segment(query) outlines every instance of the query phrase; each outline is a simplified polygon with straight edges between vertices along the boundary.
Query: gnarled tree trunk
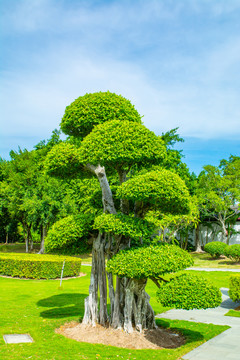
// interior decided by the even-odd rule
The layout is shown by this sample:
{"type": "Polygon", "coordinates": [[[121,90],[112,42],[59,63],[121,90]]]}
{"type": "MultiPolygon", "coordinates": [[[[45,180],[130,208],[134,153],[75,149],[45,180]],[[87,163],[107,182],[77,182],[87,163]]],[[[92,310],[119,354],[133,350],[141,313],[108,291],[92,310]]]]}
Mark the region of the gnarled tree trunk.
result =
{"type": "MultiPolygon", "coordinates": [[[[109,258],[120,250],[129,246],[129,239],[123,239],[119,237],[114,238],[114,248],[112,248],[113,243],[111,235],[106,235],[99,233],[98,237],[93,241],[92,262],[91,276],[89,290],[89,295],[85,300],[85,311],[83,321],[84,324],[88,324],[95,326],[97,322],[104,326],[110,326],[123,329],[130,334],[135,326],[137,330],[141,331],[145,328],[151,329],[156,328],[154,312],[149,303],[150,296],[145,291],[147,279],[141,279],[141,280],[116,277],[116,286],[114,291],[112,274],[107,274],[108,280],[109,295],[111,306],[111,314],[109,315],[107,311],[107,286],[105,264],[105,255],[109,258]],[[99,302],[98,299],[98,291],[99,293],[99,302]]],[[[99,165],[97,167],[90,164],[86,167],[97,175],[102,191],[102,199],[104,212],[112,214],[116,214],[116,212],[110,187],[105,173],[105,169],[99,165]]],[[[128,212],[128,203],[121,203],[123,214],[128,212]]],[[[142,210],[141,203],[137,210],[142,210]]],[[[124,176],[119,181],[124,182],[124,176]]]]}

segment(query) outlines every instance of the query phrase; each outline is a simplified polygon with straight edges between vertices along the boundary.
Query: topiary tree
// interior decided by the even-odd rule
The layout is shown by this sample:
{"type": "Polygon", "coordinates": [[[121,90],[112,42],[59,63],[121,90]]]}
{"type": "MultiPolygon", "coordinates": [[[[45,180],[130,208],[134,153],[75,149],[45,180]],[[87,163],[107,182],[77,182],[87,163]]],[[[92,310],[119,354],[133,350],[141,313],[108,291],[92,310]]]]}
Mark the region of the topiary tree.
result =
{"type": "MultiPolygon", "coordinates": [[[[121,96],[108,92],[100,92],[80,97],[67,107],[61,125],[62,130],[70,136],[67,142],[57,145],[46,157],[46,171],[54,176],[67,177],[68,172],[72,178],[74,174],[89,177],[91,173],[99,180],[102,196],[103,214],[95,218],[94,229],[99,231],[93,242],[91,277],[89,291],[89,295],[85,300],[85,311],[83,323],[95,325],[97,322],[105,326],[109,324],[116,328],[124,328],[130,332],[135,323],[140,329],[146,326],[155,327],[154,316],[151,321],[146,321],[146,314],[140,318],[136,316],[125,321],[125,311],[131,312],[129,306],[129,279],[128,274],[119,274],[109,266],[106,273],[105,259],[111,259],[122,250],[145,245],[150,243],[156,232],[155,223],[147,220],[146,215],[148,211],[157,211],[162,213],[183,214],[189,214],[191,198],[185,184],[177,174],[163,168],[167,159],[166,145],[163,140],[145,127],[141,122],[141,117],[132,104],[121,96]],[[107,308],[107,281],[108,277],[108,290],[111,307],[110,314],[107,308]],[[116,274],[116,288],[113,283],[113,274],[116,274]]],[[[131,280],[131,294],[138,294],[141,286],[138,281],[131,280]]],[[[140,296],[140,307],[145,310],[149,308],[147,296],[140,296]]],[[[145,264],[152,260],[144,255],[145,264]]],[[[169,271],[176,271],[177,261],[176,255],[174,269],[169,271]]],[[[130,264],[133,270],[135,261],[130,264]]],[[[148,277],[146,272],[144,280],[148,277]]]]}

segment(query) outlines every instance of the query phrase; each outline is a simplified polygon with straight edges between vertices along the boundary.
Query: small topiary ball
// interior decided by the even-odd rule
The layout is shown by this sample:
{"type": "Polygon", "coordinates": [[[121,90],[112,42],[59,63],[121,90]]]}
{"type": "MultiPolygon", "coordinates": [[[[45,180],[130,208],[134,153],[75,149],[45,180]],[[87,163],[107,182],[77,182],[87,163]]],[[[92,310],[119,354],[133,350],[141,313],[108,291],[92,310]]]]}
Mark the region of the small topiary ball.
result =
{"type": "Polygon", "coordinates": [[[227,246],[224,251],[224,255],[233,260],[237,262],[240,262],[240,244],[232,244],[234,245],[227,246]]]}
{"type": "Polygon", "coordinates": [[[214,241],[216,242],[211,242],[205,245],[204,247],[204,251],[208,253],[213,257],[218,258],[220,255],[224,255],[225,250],[228,245],[225,243],[218,241],[214,241]]]}
{"type": "Polygon", "coordinates": [[[157,300],[164,306],[169,306],[171,307],[189,310],[190,309],[203,309],[216,307],[220,305],[222,301],[222,298],[220,290],[205,279],[196,275],[186,274],[182,274],[177,276],[167,283],[164,283],[161,287],[157,292],[157,300]]]}

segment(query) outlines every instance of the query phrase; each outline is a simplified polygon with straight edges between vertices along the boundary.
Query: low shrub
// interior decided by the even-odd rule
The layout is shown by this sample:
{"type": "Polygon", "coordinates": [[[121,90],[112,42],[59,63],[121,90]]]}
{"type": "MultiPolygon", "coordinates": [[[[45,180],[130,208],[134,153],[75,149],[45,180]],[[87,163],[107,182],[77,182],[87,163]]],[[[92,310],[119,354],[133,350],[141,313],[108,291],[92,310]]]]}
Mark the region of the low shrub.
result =
{"type": "Polygon", "coordinates": [[[62,274],[66,277],[75,276],[79,275],[81,267],[81,259],[77,258],[52,255],[28,254],[8,253],[10,254],[0,254],[0,274],[15,277],[25,278],[40,279],[52,279],[60,277],[63,263],[65,259],[64,273],[62,274]]]}
{"type": "Polygon", "coordinates": [[[240,301],[240,275],[234,275],[236,276],[231,276],[230,278],[229,291],[229,295],[230,297],[234,302],[239,301],[240,301]]]}
{"type": "Polygon", "coordinates": [[[228,245],[224,243],[219,241],[214,241],[216,242],[211,242],[206,244],[204,247],[204,251],[208,253],[213,257],[216,258],[220,257],[220,255],[224,255],[224,253],[225,249],[228,245]]]}
{"type": "Polygon", "coordinates": [[[168,306],[176,308],[185,309],[202,309],[211,308],[221,305],[222,298],[220,290],[209,282],[209,281],[197,275],[187,274],[182,274],[175,277],[168,282],[163,284],[157,292],[157,300],[164,306],[168,306]]]}
{"type": "Polygon", "coordinates": [[[240,262],[240,244],[235,244],[233,245],[227,246],[224,251],[225,256],[226,256],[234,261],[239,262],[240,262]]]}

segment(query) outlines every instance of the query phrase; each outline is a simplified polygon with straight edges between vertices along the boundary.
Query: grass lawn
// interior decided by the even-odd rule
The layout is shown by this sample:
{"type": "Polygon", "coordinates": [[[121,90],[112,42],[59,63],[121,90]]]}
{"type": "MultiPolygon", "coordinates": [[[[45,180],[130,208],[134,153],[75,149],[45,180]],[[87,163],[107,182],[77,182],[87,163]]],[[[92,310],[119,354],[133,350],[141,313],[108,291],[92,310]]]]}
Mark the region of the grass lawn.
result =
{"type": "MultiPolygon", "coordinates": [[[[36,359],[46,360],[105,359],[150,359],[173,360],[177,359],[197,346],[228,328],[227,326],[220,326],[181,321],[158,320],[159,325],[172,328],[183,333],[187,340],[186,344],[179,349],[147,350],[136,350],[122,349],[109,346],[80,343],[55,333],[55,329],[66,322],[82,319],[84,307],[84,299],[87,295],[91,268],[82,266],[82,270],[88,276],[63,281],[63,289],[59,290],[59,280],[23,280],[0,277],[1,308],[0,313],[0,356],[1,360],[36,359]],[[4,344],[3,334],[13,334],[28,333],[35,339],[33,344],[4,344]]],[[[156,287],[153,283],[149,282],[147,290],[152,298],[152,306],[157,313],[165,310],[155,299],[156,287]]]]}
{"type": "Polygon", "coordinates": [[[192,255],[194,259],[194,267],[213,268],[232,269],[240,269],[240,263],[238,262],[239,263],[234,262],[227,258],[223,258],[217,259],[212,258],[208,253],[192,253],[192,255]]]}
{"type": "Polygon", "coordinates": [[[230,310],[229,311],[229,312],[225,314],[225,316],[240,317],[240,311],[230,310]]]}

